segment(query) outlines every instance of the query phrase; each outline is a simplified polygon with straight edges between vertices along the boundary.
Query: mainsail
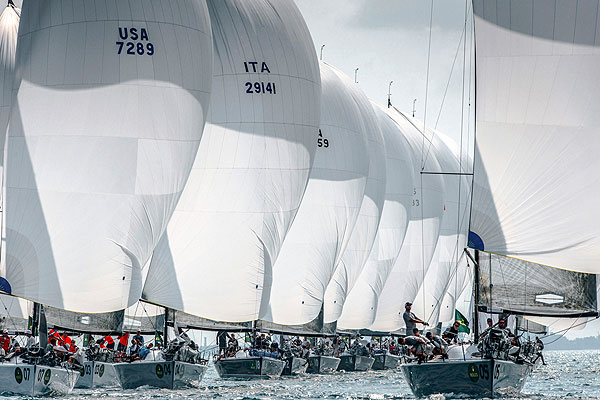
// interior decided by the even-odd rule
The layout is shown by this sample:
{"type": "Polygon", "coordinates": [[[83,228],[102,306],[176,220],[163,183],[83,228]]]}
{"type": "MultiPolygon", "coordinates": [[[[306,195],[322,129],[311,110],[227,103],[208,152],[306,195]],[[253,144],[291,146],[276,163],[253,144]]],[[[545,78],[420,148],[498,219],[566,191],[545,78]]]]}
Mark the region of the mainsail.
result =
{"type": "Polygon", "coordinates": [[[354,100],[360,90],[349,78],[325,63],[320,63],[322,88],[320,129],[317,139],[317,149],[308,184],[298,212],[284,242],[273,271],[273,282],[268,304],[264,304],[260,319],[286,325],[307,324],[318,316],[322,309],[325,292],[341,256],[349,240],[359,214],[369,174],[369,149],[367,139],[373,134],[366,130],[369,125],[364,120],[360,108],[366,105],[354,100]]]}
{"type": "MultiPolygon", "coordinates": [[[[412,152],[406,139],[400,129],[381,106],[372,102],[383,135],[385,146],[386,178],[385,199],[380,222],[374,243],[364,268],[356,280],[353,287],[344,288],[350,293],[343,293],[336,299],[344,308],[338,320],[337,327],[341,329],[365,329],[370,327],[374,321],[377,310],[378,298],[396,261],[403,243],[408,226],[412,204],[414,180],[412,152]]],[[[340,285],[330,286],[341,289],[340,285]]],[[[330,303],[327,307],[333,308],[330,303]]]]}
{"type": "Polygon", "coordinates": [[[600,211],[597,200],[600,196],[600,175],[594,172],[600,170],[600,136],[596,133],[600,122],[600,103],[596,100],[600,89],[600,33],[597,29],[599,0],[581,2],[474,0],[476,41],[476,147],[474,165],[474,180],[470,243],[471,247],[540,264],[582,272],[600,273],[600,239],[596,229],[600,223],[600,211]]]}
{"type": "Polygon", "coordinates": [[[500,312],[547,317],[554,317],[567,316],[576,317],[593,316],[597,314],[596,291],[596,275],[548,267],[513,258],[493,254],[485,252],[480,252],[479,259],[479,296],[477,303],[482,311],[491,312],[500,312]]]}
{"type": "Polygon", "coordinates": [[[212,97],[208,121],[188,183],[166,232],[154,252],[143,294],[144,300],[215,321],[236,322],[254,321],[258,318],[262,299],[269,297],[273,267],[285,236],[296,213],[306,187],[317,144],[321,93],[319,67],[310,33],[299,11],[292,0],[209,0],[208,5],[213,31],[215,56],[212,97]]]}
{"type": "Polygon", "coordinates": [[[121,310],[137,301],[141,292],[141,268],[150,257],[176,205],[192,165],[202,131],[209,98],[212,54],[210,25],[205,2],[197,0],[155,3],[151,2],[97,0],[94,7],[86,7],[83,1],[66,4],[59,0],[35,1],[25,1],[20,26],[17,53],[17,76],[21,82],[11,116],[7,147],[3,245],[1,276],[9,281],[13,294],[53,307],[82,312],[103,312],[121,310]]]}

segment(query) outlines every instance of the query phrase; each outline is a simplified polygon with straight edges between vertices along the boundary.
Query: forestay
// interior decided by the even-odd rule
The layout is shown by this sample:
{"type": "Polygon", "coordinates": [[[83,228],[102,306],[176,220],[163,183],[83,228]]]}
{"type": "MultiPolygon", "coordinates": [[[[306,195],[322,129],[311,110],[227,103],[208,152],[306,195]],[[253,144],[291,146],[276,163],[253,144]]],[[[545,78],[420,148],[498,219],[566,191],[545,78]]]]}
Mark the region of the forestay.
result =
{"type": "Polygon", "coordinates": [[[436,174],[429,175],[421,174],[422,170],[428,172],[440,172],[441,168],[435,154],[431,152],[425,156],[430,140],[422,134],[423,123],[413,119],[393,108],[388,111],[388,115],[396,122],[409,144],[412,152],[414,183],[409,224],[404,242],[399,255],[389,276],[379,298],[376,319],[370,329],[377,331],[394,331],[404,327],[402,316],[405,302],[414,300],[420,286],[424,279],[434,254],[444,213],[443,194],[444,188],[442,178],[436,174]]]}
{"type": "Polygon", "coordinates": [[[325,63],[320,63],[322,88],[320,129],[317,140],[317,149],[308,184],[298,212],[284,242],[273,271],[273,281],[269,302],[263,306],[260,319],[286,325],[306,324],[314,320],[322,310],[326,288],[349,240],[360,210],[369,174],[369,149],[367,139],[371,134],[366,130],[369,125],[364,120],[360,108],[365,104],[356,102],[354,98],[360,98],[359,89],[348,77],[325,63]]]}
{"type": "Polygon", "coordinates": [[[212,320],[230,322],[254,321],[258,318],[262,297],[268,298],[272,277],[272,267],[304,193],[317,145],[321,93],[319,69],[312,40],[301,14],[292,0],[210,0],[208,4],[213,30],[215,54],[212,98],[208,121],[190,178],[165,235],[155,250],[144,290],[144,298],[154,303],[212,320]]]}
{"type": "Polygon", "coordinates": [[[97,0],[91,8],[88,3],[48,0],[24,2],[17,51],[17,71],[22,80],[11,116],[7,147],[5,221],[1,275],[9,281],[13,294],[57,308],[85,312],[105,312],[123,309],[138,300],[141,292],[141,267],[149,258],[169,219],[186,181],[199,143],[209,97],[212,51],[208,14],[205,3],[199,0],[183,0],[175,2],[97,0]]]}
{"type": "MultiPolygon", "coordinates": [[[[397,125],[380,105],[372,102],[385,143],[385,153],[386,175],[385,198],[381,218],[375,240],[367,261],[362,271],[346,297],[344,292],[333,298],[342,304],[344,308],[338,321],[337,327],[341,329],[368,329],[374,321],[377,310],[378,299],[403,244],[410,216],[414,184],[414,165],[409,144],[397,125]]],[[[336,285],[330,285],[330,288],[341,288],[336,285]]]]}
{"type": "Polygon", "coordinates": [[[597,99],[600,88],[600,58],[599,1],[532,1],[474,0],[476,42],[476,120],[477,138],[474,166],[474,183],[470,247],[537,263],[581,272],[600,273],[600,236],[596,233],[600,222],[600,175],[596,173],[600,168],[600,136],[597,131],[600,124],[600,103],[597,99]]]}

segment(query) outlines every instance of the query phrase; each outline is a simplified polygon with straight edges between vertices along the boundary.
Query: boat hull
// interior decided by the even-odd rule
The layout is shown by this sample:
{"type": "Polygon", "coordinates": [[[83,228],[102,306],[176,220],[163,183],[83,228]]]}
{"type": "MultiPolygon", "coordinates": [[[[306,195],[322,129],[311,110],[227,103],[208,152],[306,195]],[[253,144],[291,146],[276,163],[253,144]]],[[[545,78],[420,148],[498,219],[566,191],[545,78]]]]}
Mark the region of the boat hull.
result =
{"type": "Polygon", "coordinates": [[[332,373],[336,371],[338,367],[340,362],[340,358],[327,356],[318,355],[320,356],[310,356],[309,359],[308,367],[306,372],[311,373],[323,374],[332,373]]]}
{"type": "Polygon", "coordinates": [[[203,376],[207,369],[207,365],[193,364],[177,361],[140,361],[129,363],[118,363],[112,364],[114,368],[119,382],[119,386],[124,389],[133,389],[142,386],[151,386],[159,388],[176,389],[198,386],[203,376]]]}
{"type": "Polygon", "coordinates": [[[83,367],[83,372],[78,379],[75,388],[109,387],[119,387],[120,383],[113,364],[104,362],[92,361],[85,361],[83,367]]]}
{"type": "Polygon", "coordinates": [[[371,368],[371,369],[375,370],[396,369],[400,364],[400,357],[395,355],[389,354],[380,354],[375,356],[375,360],[371,368]]]}
{"type": "Polygon", "coordinates": [[[215,368],[220,378],[264,379],[267,379],[281,376],[285,365],[284,361],[268,357],[249,357],[245,358],[232,358],[222,359],[215,361],[215,368]]]}
{"type": "Polygon", "coordinates": [[[287,376],[291,376],[293,375],[305,373],[308,367],[308,360],[298,357],[292,357],[285,360],[285,365],[283,370],[282,375],[287,376]]]}
{"type": "Polygon", "coordinates": [[[46,395],[51,393],[70,394],[80,373],[76,371],[58,367],[51,367],[35,365],[6,363],[7,364],[0,364],[0,392],[19,394],[33,396],[37,396],[46,395]]]}
{"type": "Polygon", "coordinates": [[[496,395],[509,394],[521,391],[526,379],[534,368],[530,365],[513,363],[509,361],[495,360],[474,360],[464,361],[439,361],[420,364],[403,364],[401,367],[413,393],[418,397],[431,395],[452,393],[456,395],[465,395],[473,397],[488,397],[496,395]]]}
{"type": "Polygon", "coordinates": [[[366,356],[350,355],[341,355],[338,370],[351,371],[365,371],[370,370],[375,360],[374,358],[366,356]]]}

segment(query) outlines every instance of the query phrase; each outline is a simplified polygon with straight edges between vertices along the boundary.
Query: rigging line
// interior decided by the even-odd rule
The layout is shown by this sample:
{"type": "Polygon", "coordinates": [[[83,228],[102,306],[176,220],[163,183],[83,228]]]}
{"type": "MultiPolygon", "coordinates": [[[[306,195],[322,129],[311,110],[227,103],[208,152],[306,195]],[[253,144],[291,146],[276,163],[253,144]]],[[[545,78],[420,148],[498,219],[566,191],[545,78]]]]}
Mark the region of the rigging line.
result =
{"type": "MultiPolygon", "coordinates": [[[[560,336],[556,339],[550,342],[545,343],[545,345],[551,344],[557,341],[561,338],[572,329],[579,326],[587,324],[590,321],[584,321],[577,324],[574,323],[578,320],[574,319],[572,324],[569,327],[562,330],[557,331],[545,336],[545,338],[548,338],[559,334],[560,332],[560,336]]],[[[599,318],[600,317],[596,317],[594,320],[599,318]]]]}
{"type": "MultiPolygon", "coordinates": [[[[6,311],[8,317],[10,321],[15,329],[15,332],[18,328],[16,322],[10,314],[9,310],[6,306],[1,296],[0,297],[0,302],[1,302],[3,307],[6,311]]],[[[10,299],[14,301],[14,298],[12,298],[10,299]]]]}
{"type": "MultiPolygon", "coordinates": [[[[463,32],[464,36],[463,51],[463,68],[462,72],[461,105],[460,143],[459,152],[459,172],[463,173],[462,164],[463,141],[464,131],[464,106],[465,98],[464,94],[465,90],[466,56],[467,40],[466,28],[468,19],[470,2],[469,0],[465,0],[465,26],[463,32]]],[[[456,260],[456,274],[457,276],[459,264],[458,253],[461,223],[460,213],[461,209],[462,179],[459,180],[457,223],[457,231],[455,248],[456,260]]],[[[454,292],[455,296],[458,289],[458,276],[454,279],[455,285],[454,292]]]]}
{"type": "MultiPolygon", "coordinates": [[[[459,52],[462,44],[463,49],[466,48],[466,33],[467,21],[465,17],[465,22],[458,43],[451,68],[442,99],[442,102],[439,109],[436,121],[429,145],[425,157],[425,161],[426,163],[431,148],[433,139],[435,136],[436,132],[443,109],[447,95],[449,87],[451,83],[454,72],[456,62],[458,58],[459,52]],[[462,42],[464,37],[464,43],[462,42]]],[[[464,91],[464,72],[463,74],[463,93],[464,91]]],[[[465,15],[467,15],[467,11],[465,11],[465,15]]]]}
{"type": "MultiPolygon", "coordinates": [[[[424,111],[423,124],[423,130],[421,152],[421,171],[423,171],[425,167],[423,154],[424,154],[425,141],[428,98],[429,78],[430,70],[431,50],[432,28],[434,5],[434,0],[431,0],[430,12],[429,31],[428,45],[427,62],[426,82],[425,89],[424,111]]],[[[424,310],[426,305],[425,286],[425,267],[424,233],[423,190],[423,175],[420,173],[420,191],[421,225],[421,260],[423,295],[423,304],[424,310]]]]}

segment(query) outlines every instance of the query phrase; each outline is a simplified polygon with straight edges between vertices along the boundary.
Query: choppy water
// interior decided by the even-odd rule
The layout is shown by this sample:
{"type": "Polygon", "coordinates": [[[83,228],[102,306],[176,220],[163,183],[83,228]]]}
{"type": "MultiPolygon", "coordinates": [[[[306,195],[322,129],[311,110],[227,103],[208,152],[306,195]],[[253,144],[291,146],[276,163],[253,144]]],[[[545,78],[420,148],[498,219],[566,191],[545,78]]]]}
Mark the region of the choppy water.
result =
{"type": "MultiPolygon", "coordinates": [[[[219,379],[212,365],[203,380],[201,388],[175,391],[144,388],[123,391],[114,389],[92,390],[76,390],[72,395],[57,397],[61,400],[79,399],[101,399],[105,400],[120,399],[156,399],[191,400],[202,399],[245,400],[314,399],[407,399],[414,398],[400,370],[345,373],[341,372],[331,375],[310,375],[299,377],[282,378],[269,381],[225,381],[219,379]]],[[[600,399],[600,351],[550,351],[545,353],[548,366],[539,366],[529,378],[519,399],[600,399]]],[[[24,397],[8,396],[0,399],[22,400],[24,397]]],[[[438,395],[430,398],[437,400],[451,398],[438,395]]]]}

